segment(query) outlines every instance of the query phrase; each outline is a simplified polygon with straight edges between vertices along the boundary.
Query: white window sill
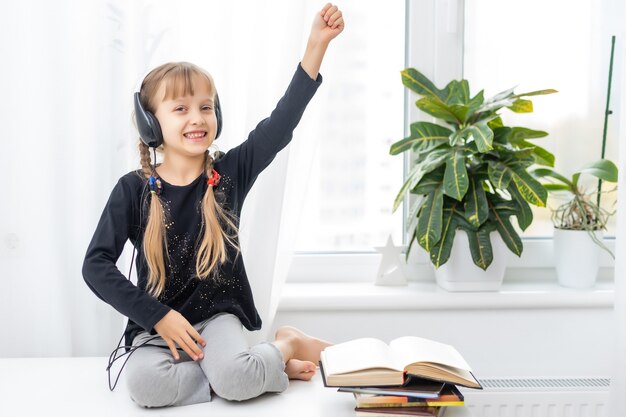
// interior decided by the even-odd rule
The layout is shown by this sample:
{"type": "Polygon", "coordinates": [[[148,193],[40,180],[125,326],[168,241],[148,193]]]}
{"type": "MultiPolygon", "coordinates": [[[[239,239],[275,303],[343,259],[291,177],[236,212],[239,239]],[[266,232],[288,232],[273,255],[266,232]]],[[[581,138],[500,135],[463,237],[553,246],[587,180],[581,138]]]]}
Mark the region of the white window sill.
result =
{"type": "MultiPolygon", "coordinates": [[[[295,253],[288,276],[288,283],[302,283],[373,282],[382,258],[380,254],[375,252],[351,253],[295,253]]],[[[525,239],[523,255],[519,257],[507,251],[507,269],[504,283],[513,281],[526,282],[532,281],[533,288],[536,281],[556,282],[555,255],[552,239],[525,239]]],[[[418,282],[434,282],[434,269],[430,262],[429,255],[420,247],[416,245],[411,252],[408,262],[404,262],[404,254],[400,265],[407,277],[418,282]]],[[[599,279],[604,280],[612,280],[614,261],[606,252],[600,250],[600,272],[599,279]]],[[[615,239],[605,239],[605,243],[615,254],[615,239]]]]}
{"type": "Polygon", "coordinates": [[[467,309],[471,310],[508,309],[552,309],[575,308],[613,308],[614,297],[613,282],[607,281],[598,281],[594,288],[581,290],[564,288],[553,282],[537,283],[509,282],[505,282],[499,292],[449,292],[438,287],[435,282],[411,282],[406,286],[397,287],[377,286],[370,282],[357,282],[285,283],[279,306],[279,311],[372,310],[450,310],[467,309]]]}

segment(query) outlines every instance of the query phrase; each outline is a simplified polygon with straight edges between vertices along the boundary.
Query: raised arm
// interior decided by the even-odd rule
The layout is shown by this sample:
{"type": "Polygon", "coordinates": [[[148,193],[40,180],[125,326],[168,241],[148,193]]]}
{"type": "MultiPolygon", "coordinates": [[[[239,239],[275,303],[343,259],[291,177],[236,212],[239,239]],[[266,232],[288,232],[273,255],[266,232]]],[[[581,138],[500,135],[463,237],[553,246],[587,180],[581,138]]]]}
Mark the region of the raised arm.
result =
{"type": "Polygon", "coordinates": [[[307,105],[315,93],[322,81],[322,76],[319,72],[323,57],[330,41],[343,31],[344,24],[342,15],[338,8],[329,3],[315,16],[313,23],[306,50],[286,91],[268,118],[263,119],[249,135],[248,139],[238,146],[228,151],[215,166],[217,170],[236,178],[239,192],[238,205],[240,206],[259,173],[269,165],[279,151],[283,149],[290,141],[307,105]]]}
{"type": "Polygon", "coordinates": [[[342,13],[337,6],[327,3],[314,19],[304,55],[301,61],[301,65],[305,71],[312,79],[316,80],[320,69],[323,58],[330,41],[342,32],[344,28],[344,22],[342,13]]]}

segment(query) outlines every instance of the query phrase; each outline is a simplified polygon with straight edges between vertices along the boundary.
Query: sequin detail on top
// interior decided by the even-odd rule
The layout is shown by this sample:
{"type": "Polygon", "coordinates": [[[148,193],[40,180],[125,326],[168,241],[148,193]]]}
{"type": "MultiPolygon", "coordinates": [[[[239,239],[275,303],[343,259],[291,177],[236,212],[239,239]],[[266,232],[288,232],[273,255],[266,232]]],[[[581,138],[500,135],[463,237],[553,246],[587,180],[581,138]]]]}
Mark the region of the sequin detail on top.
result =
{"type": "Polygon", "coordinates": [[[217,306],[231,305],[238,300],[232,295],[246,293],[245,287],[240,278],[233,276],[226,276],[221,273],[216,277],[209,278],[199,281],[195,288],[194,295],[186,306],[198,312],[205,311],[211,311],[217,306]]]}
{"type": "MultiPolygon", "coordinates": [[[[188,232],[181,235],[172,233],[168,234],[168,251],[171,257],[167,265],[167,274],[165,287],[163,292],[158,298],[160,302],[176,303],[176,299],[180,298],[184,299],[190,288],[186,288],[195,281],[195,263],[194,242],[193,238],[188,232]]],[[[194,284],[191,289],[195,287],[194,284]]]]}
{"type": "MultiPolygon", "coordinates": [[[[197,245],[199,245],[201,227],[198,223],[193,234],[187,231],[186,226],[181,229],[181,223],[185,223],[181,218],[178,224],[171,220],[173,216],[172,210],[173,202],[166,198],[161,197],[166,218],[165,226],[167,237],[169,258],[166,262],[166,280],[164,290],[157,300],[174,308],[192,308],[197,311],[209,311],[214,308],[216,304],[232,303],[237,301],[232,297],[224,297],[227,292],[229,296],[232,290],[243,291],[245,287],[234,277],[224,282],[221,274],[201,279],[197,278],[196,269],[197,245]],[[196,300],[195,303],[187,304],[188,299],[196,300]],[[199,297],[201,302],[197,303],[199,297]]],[[[220,186],[216,188],[216,200],[223,206],[224,195],[221,189],[223,185],[233,185],[229,177],[221,177],[227,181],[220,181],[220,186]]],[[[198,197],[195,211],[199,220],[201,217],[201,196],[198,197]]],[[[240,253],[235,253],[234,260],[238,257],[240,253]]],[[[163,196],[168,195],[167,188],[163,196]]]]}
{"type": "Polygon", "coordinates": [[[214,193],[216,201],[222,208],[228,210],[232,213],[231,206],[227,200],[226,195],[230,194],[233,188],[233,182],[231,177],[225,175],[221,175],[219,180],[219,184],[214,187],[214,193]]]}
{"type": "Polygon", "coordinates": [[[233,187],[233,183],[232,179],[228,176],[224,175],[220,176],[219,187],[218,189],[226,193],[230,193],[233,187]]]}

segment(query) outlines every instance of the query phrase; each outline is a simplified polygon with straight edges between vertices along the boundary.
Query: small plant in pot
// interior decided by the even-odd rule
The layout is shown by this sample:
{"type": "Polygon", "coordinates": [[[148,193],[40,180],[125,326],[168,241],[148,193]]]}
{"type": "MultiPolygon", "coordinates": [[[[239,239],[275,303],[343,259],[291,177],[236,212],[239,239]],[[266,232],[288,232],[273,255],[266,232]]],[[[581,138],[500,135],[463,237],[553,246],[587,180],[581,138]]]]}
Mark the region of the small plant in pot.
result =
{"type": "Polygon", "coordinates": [[[536,164],[554,166],[554,155],[530,141],[547,136],[546,132],[520,127],[506,127],[498,112],[504,108],[519,113],[533,112],[532,102],[524,97],[554,93],[556,90],[544,90],[516,95],[511,88],[485,100],[482,91],[471,97],[468,80],[453,80],[443,89],[439,89],[426,77],[413,67],[401,71],[403,85],[422,97],[415,103],[419,109],[437,119],[438,123],[419,121],[410,124],[410,136],[393,144],[390,150],[391,156],[410,151],[412,158],[412,167],[393,205],[394,212],[403,200],[407,191],[417,196],[411,208],[409,218],[411,238],[406,257],[415,241],[429,253],[439,285],[447,290],[496,290],[500,287],[506,265],[506,247],[519,257],[524,249],[521,239],[510,218],[516,216],[519,227],[524,230],[531,224],[533,217],[530,205],[546,206],[547,190],[527,171],[530,166],[536,164]]]}
{"type": "Polygon", "coordinates": [[[590,175],[604,181],[616,183],[618,179],[618,168],[611,160],[601,159],[584,166],[568,178],[549,168],[536,168],[533,173],[537,177],[549,179],[551,183],[545,183],[544,187],[554,194],[563,193],[569,197],[567,201],[552,210],[552,219],[554,227],[554,243],[557,275],[560,285],[572,288],[589,288],[595,284],[599,266],[600,249],[606,250],[614,259],[613,254],[603,242],[603,234],[610,216],[615,212],[610,212],[600,206],[601,187],[592,191],[585,190],[580,184],[580,179],[582,174],[590,175]]]}

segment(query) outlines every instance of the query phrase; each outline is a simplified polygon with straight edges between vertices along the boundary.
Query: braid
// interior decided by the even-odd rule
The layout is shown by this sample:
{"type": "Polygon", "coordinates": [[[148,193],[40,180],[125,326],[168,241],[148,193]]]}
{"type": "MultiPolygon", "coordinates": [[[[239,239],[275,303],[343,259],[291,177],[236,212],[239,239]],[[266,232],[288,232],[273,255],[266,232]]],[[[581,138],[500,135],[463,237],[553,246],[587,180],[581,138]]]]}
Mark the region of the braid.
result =
{"type": "MultiPolygon", "coordinates": [[[[199,278],[203,279],[211,275],[216,278],[219,265],[223,264],[227,259],[227,244],[236,249],[238,255],[240,250],[236,237],[237,225],[233,215],[221,207],[216,201],[213,186],[208,186],[202,201],[202,223],[203,232],[200,236],[201,241],[198,250],[196,261],[196,273],[199,278]]],[[[207,178],[211,178],[214,161],[207,150],[205,154],[204,167],[207,178]]]]}
{"type": "Polygon", "coordinates": [[[138,145],[140,156],[140,162],[143,174],[145,178],[149,178],[151,174],[152,170],[151,165],[151,159],[149,151],[149,147],[140,140],[138,145]]]}
{"type": "MultiPolygon", "coordinates": [[[[157,297],[161,294],[165,287],[166,276],[165,257],[169,257],[167,246],[167,239],[165,231],[165,214],[163,205],[158,195],[154,193],[150,193],[151,196],[149,213],[143,241],[143,249],[149,270],[147,289],[151,295],[157,297]]],[[[149,147],[140,141],[139,146],[140,160],[143,176],[148,180],[153,172],[150,155],[149,147]]],[[[143,202],[142,200],[140,209],[143,210],[143,202]]]]}
{"type": "Polygon", "coordinates": [[[210,177],[210,174],[213,168],[213,159],[210,154],[208,150],[205,152],[204,165],[204,170],[207,175],[207,177],[210,177]]]}

